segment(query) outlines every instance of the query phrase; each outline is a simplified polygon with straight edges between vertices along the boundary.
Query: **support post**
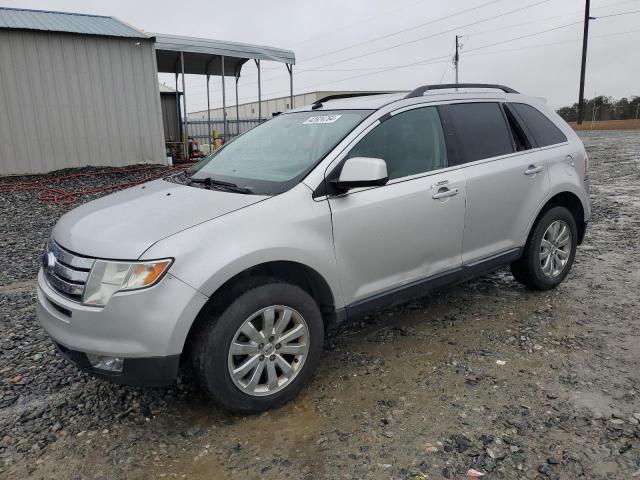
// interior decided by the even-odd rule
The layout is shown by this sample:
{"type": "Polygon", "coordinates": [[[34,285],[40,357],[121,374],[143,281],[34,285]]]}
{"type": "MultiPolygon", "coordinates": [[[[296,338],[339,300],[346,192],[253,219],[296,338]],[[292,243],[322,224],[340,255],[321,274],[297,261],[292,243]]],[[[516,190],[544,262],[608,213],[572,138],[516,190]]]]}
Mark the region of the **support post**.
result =
{"type": "Polygon", "coordinates": [[[261,108],[261,72],[260,59],[256,59],[254,60],[255,62],[257,67],[258,79],[258,123],[260,123],[262,119],[261,108]]]}
{"type": "Polygon", "coordinates": [[[213,150],[213,134],[211,126],[211,118],[210,95],[210,67],[213,60],[207,63],[206,72],[206,82],[207,104],[207,119],[208,139],[209,147],[211,153],[213,150]]]}
{"type": "Polygon", "coordinates": [[[178,143],[182,143],[182,123],[180,111],[180,98],[178,86],[178,66],[176,61],[175,70],[175,89],[176,111],[176,125],[178,129],[178,137],[174,140],[178,143]]]}
{"type": "Polygon", "coordinates": [[[239,108],[238,87],[238,86],[240,75],[239,69],[236,73],[235,80],[235,95],[236,123],[236,136],[240,136],[240,129],[239,108]]]}
{"type": "Polygon", "coordinates": [[[228,138],[227,137],[228,130],[227,125],[226,102],[225,76],[225,57],[223,56],[221,57],[222,81],[222,89],[223,111],[223,130],[224,142],[226,143],[228,138]]]}
{"type": "Polygon", "coordinates": [[[184,142],[185,160],[189,161],[188,143],[188,139],[189,135],[188,130],[188,121],[187,116],[186,97],[185,77],[184,62],[184,53],[180,51],[180,56],[182,76],[183,101],[184,131],[184,142]]]}
{"type": "Polygon", "coordinates": [[[584,109],[584,92],[586,68],[588,37],[590,17],[590,0],[586,0],[585,7],[584,27],[581,66],[581,71],[579,92],[578,113],[577,123],[580,125],[583,121],[584,109]]]}
{"type": "Polygon", "coordinates": [[[287,62],[286,66],[290,77],[290,109],[294,109],[293,90],[293,64],[288,64],[287,62]]]}

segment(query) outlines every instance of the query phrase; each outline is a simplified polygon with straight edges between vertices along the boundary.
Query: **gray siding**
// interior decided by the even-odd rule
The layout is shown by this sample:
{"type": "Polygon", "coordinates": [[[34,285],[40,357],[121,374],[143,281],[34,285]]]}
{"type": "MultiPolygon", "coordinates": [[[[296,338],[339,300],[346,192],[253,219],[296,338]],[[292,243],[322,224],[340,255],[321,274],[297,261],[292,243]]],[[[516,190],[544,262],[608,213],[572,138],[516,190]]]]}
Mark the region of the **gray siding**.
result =
{"type": "Polygon", "coordinates": [[[68,34],[0,29],[0,175],[41,173],[64,168],[86,166],[121,166],[139,163],[164,163],[164,141],[157,73],[153,47],[151,41],[68,34]]]}
{"type": "Polygon", "coordinates": [[[180,142],[180,126],[178,122],[178,104],[176,100],[176,95],[173,93],[166,93],[160,95],[162,112],[162,117],[164,128],[164,137],[166,142],[180,142]]]}

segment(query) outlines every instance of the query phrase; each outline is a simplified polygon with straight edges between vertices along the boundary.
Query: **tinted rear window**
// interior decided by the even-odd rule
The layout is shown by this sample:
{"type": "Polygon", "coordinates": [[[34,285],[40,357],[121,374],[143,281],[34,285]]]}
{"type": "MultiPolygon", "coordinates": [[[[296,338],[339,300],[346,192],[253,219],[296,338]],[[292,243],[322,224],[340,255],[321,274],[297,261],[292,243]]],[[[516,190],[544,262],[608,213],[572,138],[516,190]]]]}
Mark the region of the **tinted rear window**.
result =
{"type": "Polygon", "coordinates": [[[567,138],[545,115],[535,108],[529,105],[520,103],[512,103],[510,105],[522,119],[530,131],[539,147],[542,147],[566,142],[567,138]]]}
{"type": "Polygon", "coordinates": [[[457,139],[462,149],[464,163],[498,156],[513,153],[514,149],[509,128],[500,107],[497,103],[465,103],[461,104],[452,104],[448,106],[449,116],[457,135],[457,139]]]}

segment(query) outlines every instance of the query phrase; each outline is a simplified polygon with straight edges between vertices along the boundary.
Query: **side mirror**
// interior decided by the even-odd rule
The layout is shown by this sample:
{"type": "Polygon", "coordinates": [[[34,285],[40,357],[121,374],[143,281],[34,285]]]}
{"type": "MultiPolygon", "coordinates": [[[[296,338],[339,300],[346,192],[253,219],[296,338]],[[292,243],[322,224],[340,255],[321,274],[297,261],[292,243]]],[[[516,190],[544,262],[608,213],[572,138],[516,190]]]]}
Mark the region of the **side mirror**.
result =
{"type": "Polygon", "coordinates": [[[389,181],[386,163],[383,159],[378,158],[360,157],[354,157],[346,160],[340,173],[339,178],[332,180],[332,185],[343,192],[353,188],[377,186],[385,185],[389,181]]]}

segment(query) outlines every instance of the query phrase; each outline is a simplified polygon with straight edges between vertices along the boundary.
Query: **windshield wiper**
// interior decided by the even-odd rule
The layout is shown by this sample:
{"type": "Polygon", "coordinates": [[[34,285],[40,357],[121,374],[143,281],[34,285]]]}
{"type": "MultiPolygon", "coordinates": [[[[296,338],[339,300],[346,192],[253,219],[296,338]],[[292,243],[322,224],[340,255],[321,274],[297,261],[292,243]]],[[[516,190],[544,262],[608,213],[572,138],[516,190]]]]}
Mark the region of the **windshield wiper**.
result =
{"type": "Polygon", "coordinates": [[[253,190],[247,187],[243,187],[233,183],[216,180],[210,177],[207,177],[202,179],[198,178],[189,178],[189,183],[196,183],[205,185],[205,187],[210,188],[215,188],[234,192],[238,193],[249,194],[254,194],[253,190]]]}

